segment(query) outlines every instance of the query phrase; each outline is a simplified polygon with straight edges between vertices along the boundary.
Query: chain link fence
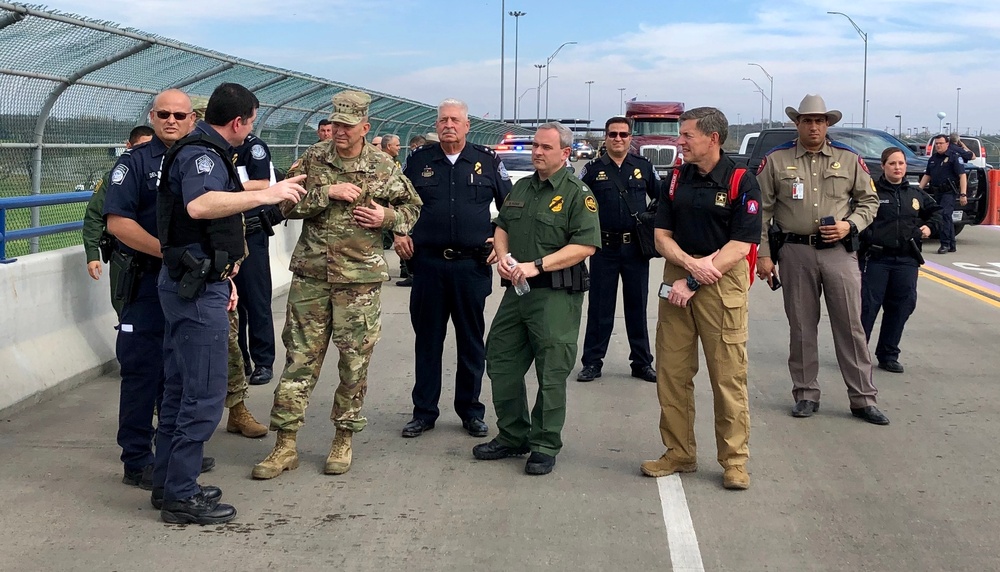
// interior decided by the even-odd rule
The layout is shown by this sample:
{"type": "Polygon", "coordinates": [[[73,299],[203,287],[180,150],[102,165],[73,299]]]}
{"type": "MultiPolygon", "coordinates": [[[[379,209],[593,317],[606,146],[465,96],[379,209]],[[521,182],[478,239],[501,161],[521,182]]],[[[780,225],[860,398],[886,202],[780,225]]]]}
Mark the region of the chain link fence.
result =
{"type": "MultiPolygon", "coordinates": [[[[433,131],[436,107],[411,100],[305,74],[264,65],[103,22],[26,5],[0,2],[0,105],[0,198],[73,191],[89,192],[114,163],[131,128],[146,121],[154,95],[167,88],[179,88],[192,95],[208,96],[220,82],[237,82],[251,89],[261,102],[255,132],[271,147],[275,166],[284,171],[306,147],[316,142],[315,125],[332,111],[331,96],[345,89],[360,89],[371,94],[370,119],[373,134],[396,133],[404,144],[413,136],[433,131]]],[[[84,203],[8,211],[7,231],[83,219],[84,203]]],[[[79,231],[9,243],[8,257],[80,244],[79,231]]],[[[529,133],[528,129],[471,117],[470,143],[495,144],[506,132],[529,133]]]]}

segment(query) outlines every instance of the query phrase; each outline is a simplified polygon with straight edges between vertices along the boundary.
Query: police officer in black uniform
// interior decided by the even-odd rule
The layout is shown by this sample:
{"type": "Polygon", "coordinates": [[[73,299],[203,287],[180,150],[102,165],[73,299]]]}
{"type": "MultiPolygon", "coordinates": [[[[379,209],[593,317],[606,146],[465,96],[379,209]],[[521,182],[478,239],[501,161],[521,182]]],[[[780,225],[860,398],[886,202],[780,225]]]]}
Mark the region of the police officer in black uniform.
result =
{"type": "Polygon", "coordinates": [[[649,345],[646,315],[650,261],[642,254],[636,234],[636,220],[634,215],[646,211],[647,199],[656,199],[659,179],[652,165],[647,159],[630,152],[632,119],[623,117],[612,117],[606,121],[606,152],[586,165],[580,175],[581,180],[592,190],[599,206],[602,247],[590,259],[590,292],[588,298],[587,322],[582,361],[583,368],[576,379],[583,383],[601,377],[603,362],[613,332],[619,276],[623,285],[623,298],[626,330],[629,342],[632,376],[651,382],[657,381],[649,345]]]}
{"type": "Polygon", "coordinates": [[[967,177],[964,165],[958,155],[950,151],[948,136],[940,134],[933,137],[934,151],[928,162],[919,184],[920,189],[929,191],[934,199],[941,207],[942,224],[939,232],[940,244],[938,255],[956,251],[955,231],[952,216],[955,207],[956,199],[963,208],[967,203],[967,177]]]}
{"type": "Polygon", "coordinates": [[[859,259],[862,275],[862,308],[861,317],[867,340],[869,339],[879,310],[884,309],[881,327],[875,353],[879,368],[894,373],[901,373],[905,370],[898,360],[900,343],[904,325],[916,306],[918,269],[923,262],[921,251],[922,240],[941,227],[940,206],[924,192],[910,185],[905,178],[907,164],[903,150],[892,146],[883,151],[881,158],[884,173],[876,184],[880,204],[874,221],[860,234],[861,244],[859,259]]]}
{"type": "Polygon", "coordinates": [[[492,256],[491,202],[499,208],[511,190],[511,183],[502,162],[490,148],[465,142],[470,127],[467,104],[454,99],[447,99],[439,105],[436,127],[440,142],[419,147],[408,157],[404,171],[423,202],[420,216],[412,231],[412,237],[396,236],[395,247],[402,259],[411,259],[413,272],[410,312],[415,335],[415,383],[412,393],[414,406],[413,417],[402,431],[402,437],[416,437],[433,428],[439,414],[438,403],[441,391],[442,355],[449,316],[454,324],[458,354],[454,406],[467,432],[476,437],[487,436],[488,428],[484,420],[485,407],[479,400],[485,364],[485,301],[492,289],[492,272],[489,261],[492,256]]]}
{"type": "Polygon", "coordinates": [[[260,191],[244,193],[232,161],[233,145],[240,145],[252,129],[259,104],[253,93],[238,84],[224,83],[216,88],[208,103],[205,119],[165,156],[158,195],[157,224],[164,263],[157,284],[166,322],[164,342],[165,383],[157,430],[153,486],[163,488],[162,498],[152,500],[161,506],[161,518],[168,523],[218,524],[234,519],[237,511],[230,505],[220,503],[221,489],[198,486],[197,479],[204,443],[211,437],[221,418],[227,389],[228,310],[236,304],[236,292],[229,279],[245,254],[242,213],[253,208],[286,200],[296,202],[306,193],[298,183],[302,178],[293,178],[260,191]]]}
{"type": "MultiPolygon", "coordinates": [[[[241,300],[237,307],[239,318],[239,345],[249,379],[248,384],[255,385],[267,384],[273,377],[273,364],[275,357],[275,346],[273,316],[271,311],[272,293],[269,253],[269,237],[274,234],[272,227],[282,220],[280,212],[275,206],[255,207],[244,214],[248,255],[241,264],[239,273],[233,278],[241,300]]],[[[236,150],[236,166],[246,192],[265,189],[275,183],[275,174],[268,145],[251,133],[236,150]]]]}

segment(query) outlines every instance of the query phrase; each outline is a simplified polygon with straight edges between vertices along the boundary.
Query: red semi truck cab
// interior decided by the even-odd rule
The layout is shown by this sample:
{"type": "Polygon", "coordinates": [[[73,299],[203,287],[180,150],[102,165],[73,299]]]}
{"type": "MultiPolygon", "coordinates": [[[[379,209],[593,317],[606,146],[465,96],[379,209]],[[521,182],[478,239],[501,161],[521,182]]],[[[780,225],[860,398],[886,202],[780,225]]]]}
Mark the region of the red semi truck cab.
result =
{"type": "Polygon", "coordinates": [[[682,156],[677,141],[679,134],[679,117],[684,111],[684,104],[680,102],[658,101],[630,101],[625,104],[625,115],[633,120],[631,151],[644,157],[651,161],[657,173],[663,178],[668,177],[674,168],[682,163],[682,156]]]}

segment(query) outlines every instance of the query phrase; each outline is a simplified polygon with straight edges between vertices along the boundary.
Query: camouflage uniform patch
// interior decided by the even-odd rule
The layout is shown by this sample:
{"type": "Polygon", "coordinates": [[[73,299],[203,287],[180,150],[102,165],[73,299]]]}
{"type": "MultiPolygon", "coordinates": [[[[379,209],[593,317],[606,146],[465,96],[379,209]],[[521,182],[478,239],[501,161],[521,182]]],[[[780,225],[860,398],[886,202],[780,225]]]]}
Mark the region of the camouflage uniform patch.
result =
{"type": "Polygon", "coordinates": [[[228,312],[229,322],[228,361],[228,375],[227,394],[224,407],[230,408],[245,400],[248,394],[248,381],[246,377],[243,357],[238,344],[238,332],[239,326],[238,313],[235,309],[228,312]]]}

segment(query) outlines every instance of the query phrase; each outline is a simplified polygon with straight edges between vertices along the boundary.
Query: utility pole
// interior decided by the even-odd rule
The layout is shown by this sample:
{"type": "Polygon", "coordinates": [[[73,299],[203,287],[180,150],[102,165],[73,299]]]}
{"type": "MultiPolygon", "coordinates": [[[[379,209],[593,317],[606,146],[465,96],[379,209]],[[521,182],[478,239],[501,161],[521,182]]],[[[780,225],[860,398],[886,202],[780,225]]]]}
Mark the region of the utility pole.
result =
{"type": "Polygon", "coordinates": [[[518,44],[519,22],[519,17],[526,15],[526,12],[518,11],[512,11],[508,14],[515,18],[515,59],[514,82],[514,94],[515,98],[513,115],[514,123],[517,124],[518,116],[518,102],[516,98],[518,81],[518,44]]]}

